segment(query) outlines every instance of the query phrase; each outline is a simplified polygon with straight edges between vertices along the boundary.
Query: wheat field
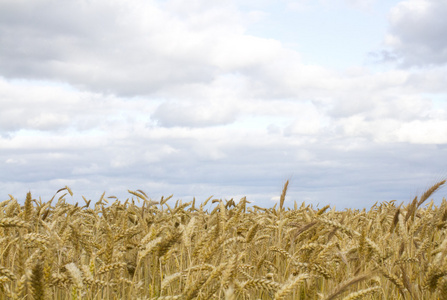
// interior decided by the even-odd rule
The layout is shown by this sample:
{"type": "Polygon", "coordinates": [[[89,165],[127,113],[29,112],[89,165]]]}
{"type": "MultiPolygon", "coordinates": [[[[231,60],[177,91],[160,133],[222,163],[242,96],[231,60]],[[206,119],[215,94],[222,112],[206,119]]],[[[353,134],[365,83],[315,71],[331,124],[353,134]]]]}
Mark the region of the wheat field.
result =
{"type": "Polygon", "coordinates": [[[27,194],[23,207],[14,196],[0,203],[0,299],[317,299],[321,300],[344,299],[447,299],[447,202],[444,198],[438,207],[429,197],[445,183],[444,179],[407,204],[397,204],[393,201],[377,203],[368,210],[350,210],[338,211],[328,206],[318,209],[303,203],[290,208],[284,206],[288,183],[284,186],[278,206],[269,209],[252,205],[244,198],[237,202],[230,200],[208,199],[202,203],[177,201],[172,207],[168,204],[169,197],[156,202],[149,199],[143,191],[130,191],[131,198],[122,203],[114,197],[103,197],[95,203],[84,198],[84,204],[68,204],[64,196],[73,192],[67,187],[60,189],[49,202],[33,199],[31,193],[27,194]]]}

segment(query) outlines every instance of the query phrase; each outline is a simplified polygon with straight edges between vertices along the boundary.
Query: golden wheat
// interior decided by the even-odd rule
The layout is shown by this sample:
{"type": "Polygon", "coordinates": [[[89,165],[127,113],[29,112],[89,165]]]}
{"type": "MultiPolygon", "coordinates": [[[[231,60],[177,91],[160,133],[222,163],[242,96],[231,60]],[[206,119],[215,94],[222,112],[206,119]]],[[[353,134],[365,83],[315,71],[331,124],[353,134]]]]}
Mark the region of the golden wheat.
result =
{"type": "Polygon", "coordinates": [[[104,193],[95,204],[83,197],[82,205],[68,203],[65,197],[74,193],[66,186],[47,202],[36,200],[28,193],[21,204],[13,197],[0,203],[0,299],[235,299],[361,299],[447,299],[447,202],[444,198],[439,206],[427,199],[446,182],[441,181],[407,204],[396,205],[394,201],[377,203],[368,210],[347,209],[339,212],[327,205],[319,209],[303,203],[290,208],[286,206],[287,181],[280,196],[279,207],[265,208],[250,205],[245,197],[239,201],[208,198],[199,205],[196,201],[168,203],[172,196],[154,202],[142,190],[130,191],[131,198],[121,202],[114,196],[106,197],[104,193]]]}

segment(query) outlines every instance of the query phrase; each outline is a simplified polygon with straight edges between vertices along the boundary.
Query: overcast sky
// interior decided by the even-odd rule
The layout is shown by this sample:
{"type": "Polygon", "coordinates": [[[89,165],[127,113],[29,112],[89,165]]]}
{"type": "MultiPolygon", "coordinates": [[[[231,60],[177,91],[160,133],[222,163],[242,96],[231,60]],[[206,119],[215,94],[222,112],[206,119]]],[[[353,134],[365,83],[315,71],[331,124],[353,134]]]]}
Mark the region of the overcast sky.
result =
{"type": "MultiPolygon", "coordinates": [[[[257,205],[271,207],[278,201],[283,184],[291,179],[286,204],[293,205],[293,201],[322,206],[330,203],[340,209],[369,207],[377,201],[408,201],[447,174],[447,2],[432,0],[275,0],[188,0],[113,0],[0,0],[0,200],[9,199],[8,193],[23,201],[28,190],[48,201],[58,189],[68,185],[75,194],[69,201],[82,201],[82,196],[96,201],[104,191],[123,200],[131,196],[126,191],[142,189],[154,200],[173,194],[175,199],[204,201],[208,197],[237,200],[244,196],[257,205]]],[[[445,195],[442,189],[433,197],[439,201],[445,195]]]]}

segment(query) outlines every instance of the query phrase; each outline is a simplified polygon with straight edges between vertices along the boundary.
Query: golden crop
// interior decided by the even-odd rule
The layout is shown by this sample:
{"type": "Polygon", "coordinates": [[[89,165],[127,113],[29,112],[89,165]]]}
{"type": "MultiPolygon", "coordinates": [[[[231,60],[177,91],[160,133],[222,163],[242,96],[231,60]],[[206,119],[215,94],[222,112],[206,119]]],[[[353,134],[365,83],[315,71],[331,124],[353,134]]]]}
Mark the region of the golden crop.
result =
{"type": "MultiPolygon", "coordinates": [[[[14,197],[0,203],[0,299],[320,299],[447,299],[447,202],[444,198],[438,207],[431,201],[427,205],[421,206],[446,181],[441,181],[407,205],[396,205],[393,201],[376,204],[369,210],[353,210],[337,211],[327,206],[319,209],[303,204],[292,209],[283,207],[288,183],[283,190],[278,207],[264,208],[249,205],[244,197],[237,204],[232,200],[224,201],[210,198],[198,206],[195,201],[184,203],[178,200],[173,208],[167,202],[168,198],[162,198],[160,202],[151,201],[143,191],[129,191],[134,198],[107,204],[104,195],[94,205],[85,199],[85,206],[66,204],[65,195],[47,202],[36,201],[29,192],[22,207],[14,197]],[[205,210],[207,203],[211,204],[211,211],[205,210]]],[[[67,187],[61,190],[72,191],[67,187]]]]}

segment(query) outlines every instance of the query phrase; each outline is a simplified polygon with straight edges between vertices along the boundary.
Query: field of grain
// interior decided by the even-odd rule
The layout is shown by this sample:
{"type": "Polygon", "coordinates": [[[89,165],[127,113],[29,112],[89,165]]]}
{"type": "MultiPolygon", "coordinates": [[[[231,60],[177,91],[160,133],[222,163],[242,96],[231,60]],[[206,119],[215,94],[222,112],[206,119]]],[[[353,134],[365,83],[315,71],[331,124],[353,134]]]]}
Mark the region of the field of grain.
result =
{"type": "Polygon", "coordinates": [[[131,198],[122,203],[112,197],[103,197],[95,203],[84,199],[85,203],[73,205],[66,202],[63,192],[72,193],[68,187],[62,189],[48,202],[36,201],[29,192],[23,206],[13,197],[0,203],[0,299],[326,299],[447,299],[447,202],[444,198],[438,207],[428,197],[446,182],[441,181],[407,204],[397,204],[392,201],[375,204],[370,210],[351,210],[337,211],[328,206],[318,210],[308,205],[295,203],[294,209],[284,207],[288,181],[284,186],[278,207],[264,208],[250,205],[244,197],[236,203],[232,200],[207,199],[204,203],[178,201],[171,207],[163,197],[159,202],[151,201],[143,191],[130,191],[131,198]]]}

